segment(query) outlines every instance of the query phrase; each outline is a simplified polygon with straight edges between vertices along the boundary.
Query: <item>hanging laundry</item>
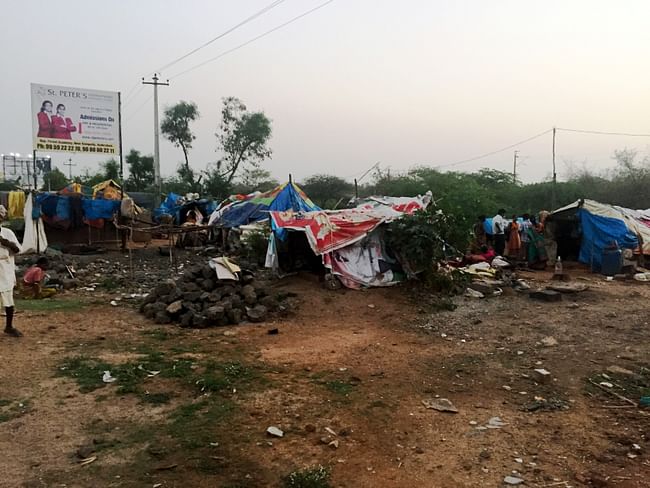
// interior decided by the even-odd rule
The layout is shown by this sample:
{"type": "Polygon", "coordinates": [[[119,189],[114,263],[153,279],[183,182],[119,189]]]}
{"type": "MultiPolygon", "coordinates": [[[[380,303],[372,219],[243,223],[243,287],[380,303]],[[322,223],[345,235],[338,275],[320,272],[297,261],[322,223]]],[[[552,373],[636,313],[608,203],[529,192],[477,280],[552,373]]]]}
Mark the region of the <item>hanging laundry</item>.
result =
{"type": "Polygon", "coordinates": [[[8,218],[11,219],[18,218],[22,218],[24,210],[25,204],[25,193],[21,191],[12,191],[9,193],[8,204],[8,218]]]}

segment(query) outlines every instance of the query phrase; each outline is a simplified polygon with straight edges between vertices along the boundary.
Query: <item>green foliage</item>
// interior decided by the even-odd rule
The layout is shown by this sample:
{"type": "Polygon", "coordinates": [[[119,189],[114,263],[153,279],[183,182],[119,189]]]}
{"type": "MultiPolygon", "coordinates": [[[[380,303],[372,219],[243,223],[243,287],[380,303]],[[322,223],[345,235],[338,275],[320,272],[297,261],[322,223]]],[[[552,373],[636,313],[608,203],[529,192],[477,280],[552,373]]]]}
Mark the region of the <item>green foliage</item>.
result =
{"type": "Polygon", "coordinates": [[[257,167],[251,167],[249,168],[244,168],[237,180],[232,187],[232,193],[239,194],[248,194],[257,191],[264,192],[272,190],[280,184],[278,180],[272,177],[270,171],[257,167]]]}
{"type": "Polygon", "coordinates": [[[192,102],[181,101],[175,105],[166,108],[164,112],[164,117],[161,126],[161,132],[174,146],[182,148],[185,162],[185,170],[189,173],[190,169],[189,165],[188,152],[192,147],[192,143],[195,138],[194,134],[190,131],[190,123],[199,118],[198,106],[192,102]]]}
{"type": "Polygon", "coordinates": [[[309,177],[303,181],[300,185],[305,192],[316,204],[322,208],[342,208],[354,195],[354,185],[345,181],[345,180],[336,176],[324,174],[318,174],[309,177]]]}
{"type": "Polygon", "coordinates": [[[139,151],[132,149],[125,157],[129,172],[129,177],[126,182],[128,190],[135,191],[144,191],[150,188],[154,183],[154,163],[153,156],[147,156],[141,155],[139,151]]]}
{"type": "Polygon", "coordinates": [[[268,244],[268,232],[258,231],[253,231],[248,233],[243,241],[243,255],[249,260],[256,263],[261,266],[264,265],[268,244]]]}
{"type": "Polygon", "coordinates": [[[267,145],[272,132],[270,119],[262,112],[249,112],[243,102],[235,97],[228,97],[223,99],[222,114],[222,121],[216,135],[220,151],[225,155],[217,164],[218,169],[228,184],[232,182],[241,166],[256,167],[265,159],[270,157],[272,152],[267,145]]]}
{"type": "Polygon", "coordinates": [[[436,264],[454,254],[454,249],[464,249],[469,236],[457,224],[457,218],[438,209],[432,204],[428,209],[408,215],[389,224],[386,236],[386,240],[391,249],[407,262],[413,270],[425,271],[425,274],[436,271],[436,264]]]}
{"type": "Polygon", "coordinates": [[[213,165],[203,172],[203,194],[211,197],[219,201],[228,197],[232,192],[232,188],[220,171],[216,165],[213,165]]]}
{"type": "Polygon", "coordinates": [[[319,465],[292,472],[284,480],[284,488],[330,488],[330,480],[331,472],[329,468],[319,465]]]}
{"type": "Polygon", "coordinates": [[[58,191],[64,188],[69,182],[69,181],[63,172],[58,169],[59,168],[54,167],[50,173],[45,175],[42,190],[58,191]]]}

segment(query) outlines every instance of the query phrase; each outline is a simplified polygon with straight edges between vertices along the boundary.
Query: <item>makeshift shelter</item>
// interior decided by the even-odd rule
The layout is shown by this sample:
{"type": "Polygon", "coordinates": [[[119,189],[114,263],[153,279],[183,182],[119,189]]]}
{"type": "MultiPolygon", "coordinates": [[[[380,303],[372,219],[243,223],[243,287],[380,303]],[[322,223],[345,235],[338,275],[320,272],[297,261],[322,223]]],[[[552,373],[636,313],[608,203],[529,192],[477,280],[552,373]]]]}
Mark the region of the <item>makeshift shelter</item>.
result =
{"type": "Polygon", "coordinates": [[[385,245],[383,237],[383,225],[427,207],[432,199],[429,191],[425,196],[410,197],[374,197],[363,201],[355,208],[339,210],[322,210],[309,212],[281,211],[270,210],[273,233],[270,238],[266,263],[266,267],[277,268],[280,263],[280,244],[288,239],[287,233],[300,232],[304,234],[313,254],[321,257],[323,265],[339,278],[344,285],[350,288],[359,288],[363,286],[389,286],[403,279],[402,267],[396,258],[385,245]]]}
{"type": "Polygon", "coordinates": [[[247,195],[235,195],[223,202],[210,216],[209,225],[214,225],[225,228],[232,228],[261,221],[268,220],[270,211],[281,211],[308,212],[321,210],[318,206],[314,204],[300,187],[292,182],[287,182],[266,193],[257,192],[247,195]]]}
{"type": "Polygon", "coordinates": [[[558,255],[563,256],[575,249],[579,261],[589,265],[595,270],[600,271],[602,264],[602,257],[605,249],[612,246],[616,246],[622,249],[629,249],[636,253],[650,254],[650,210],[634,210],[612,205],[604,204],[592,200],[582,199],[556,210],[549,216],[549,221],[553,227],[553,233],[558,245],[558,255]]]}
{"type": "Polygon", "coordinates": [[[180,195],[170,192],[160,206],[154,210],[153,215],[154,220],[159,222],[166,217],[171,219],[175,225],[181,225],[186,222],[188,214],[192,213],[199,212],[203,219],[212,214],[217,205],[211,200],[203,198],[203,199],[198,198],[198,194],[189,194],[184,197],[180,195]]]}

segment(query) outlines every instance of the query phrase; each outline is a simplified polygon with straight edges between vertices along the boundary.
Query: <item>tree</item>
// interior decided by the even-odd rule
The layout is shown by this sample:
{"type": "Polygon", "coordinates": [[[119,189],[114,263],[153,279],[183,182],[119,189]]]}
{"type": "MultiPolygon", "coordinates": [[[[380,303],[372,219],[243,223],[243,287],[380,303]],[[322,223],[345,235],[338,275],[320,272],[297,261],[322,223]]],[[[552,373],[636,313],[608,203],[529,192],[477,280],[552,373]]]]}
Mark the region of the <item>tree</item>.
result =
{"type": "Polygon", "coordinates": [[[270,171],[260,168],[253,167],[251,168],[245,168],[240,176],[232,188],[232,193],[247,194],[256,191],[264,192],[269,191],[276,187],[280,184],[278,180],[272,177],[270,171]]]}
{"type": "Polygon", "coordinates": [[[44,175],[43,190],[57,191],[62,189],[68,184],[68,180],[64,173],[57,168],[55,166],[49,173],[44,175]]]}
{"type": "Polygon", "coordinates": [[[154,161],[152,156],[141,156],[139,151],[132,149],[125,158],[129,169],[129,177],[127,181],[127,186],[129,190],[136,191],[143,191],[153,185],[154,181],[154,161]]]}
{"type": "Polygon", "coordinates": [[[249,112],[242,101],[234,97],[223,98],[222,121],[216,135],[219,147],[224,156],[217,164],[217,168],[228,184],[232,182],[241,166],[258,167],[263,160],[271,156],[272,152],[267,145],[272,133],[271,122],[263,112],[249,112]]]}
{"type": "Polygon", "coordinates": [[[333,208],[343,200],[347,201],[354,196],[354,185],[339,177],[332,175],[322,174],[318,174],[308,177],[301,185],[302,188],[309,197],[318,205],[323,208],[333,208]]]}
{"type": "Polygon", "coordinates": [[[188,152],[192,147],[192,143],[195,138],[194,134],[190,131],[190,122],[197,120],[199,116],[197,105],[192,102],[179,101],[176,105],[166,108],[164,112],[164,118],[161,125],[161,130],[164,136],[175,146],[182,149],[185,161],[185,173],[190,175],[190,169],[188,156],[188,152]]]}
{"type": "Polygon", "coordinates": [[[106,180],[110,179],[114,180],[119,180],[120,167],[118,162],[114,159],[110,159],[106,161],[101,163],[100,164],[102,175],[105,181],[106,180]]]}

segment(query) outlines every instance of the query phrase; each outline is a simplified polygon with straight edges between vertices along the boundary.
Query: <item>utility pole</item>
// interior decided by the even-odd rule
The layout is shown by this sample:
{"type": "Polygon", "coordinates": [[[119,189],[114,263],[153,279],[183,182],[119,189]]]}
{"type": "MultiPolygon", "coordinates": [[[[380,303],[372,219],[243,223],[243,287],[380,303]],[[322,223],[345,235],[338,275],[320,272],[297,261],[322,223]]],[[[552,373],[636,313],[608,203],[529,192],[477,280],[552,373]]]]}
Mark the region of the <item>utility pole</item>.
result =
{"type": "Polygon", "coordinates": [[[556,129],[557,128],[553,127],[552,146],[552,163],[553,169],[552,192],[552,210],[556,210],[556,197],[557,199],[556,190],[557,181],[556,166],[556,129]]]}
{"type": "Polygon", "coordinates": [[[159,126],[158,103],[158,86],[169,86],[169,79],[165,82],[160,82],[156,72],[154,74],[151,81],[145,81],[142,77],[142,84],[149,85],[153,85],[154,95],[154,181],[156,191],[155,200],[156,206],[159,205],[162,193],[162,187],[160,167],[159,142],[159,126]]]}
{"type": "Polygon", "coordinates": [[[72,166],[74,166],[77,164],[73,163],[72,164],[72,160],[70,157],[68,161],[63,163],[65,165],[69,167],[69,180],[72,181],[72,166]]]}
{"type": "Polygon", "coordinates": [[[514,151],[513,170],[513,182],[516,186],[517,180],[517,163],[519,151],[517,150],[514,151]]]}

